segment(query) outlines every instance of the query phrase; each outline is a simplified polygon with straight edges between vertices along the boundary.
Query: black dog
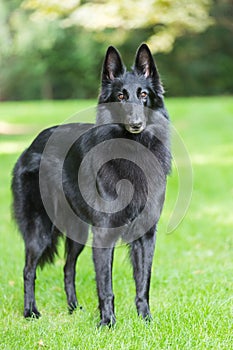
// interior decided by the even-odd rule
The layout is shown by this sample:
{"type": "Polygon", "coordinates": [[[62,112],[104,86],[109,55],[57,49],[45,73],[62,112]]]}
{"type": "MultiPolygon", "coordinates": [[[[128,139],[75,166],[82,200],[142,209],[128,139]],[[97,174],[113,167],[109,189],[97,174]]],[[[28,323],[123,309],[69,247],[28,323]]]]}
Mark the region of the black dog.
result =
{"type": "Polygon", "coordinates": [[[156,226],[160,216],[164,200],[167,176],[170,170],[171,158],[169,148],[169,125],[168,116],[163,101],[163,91],[158,72],[147,44],[142,44],[138,50],[132,72],[127,72],[116,49],[109,46],[104,62],[102,76],[102,86],[99,99],[96,124],[92,125],[73,123],[47,129],[40,133],[27,150],[21,156],[14,167],[12,186],[14,201],[14,215],[25,242],[26,261],[24,271],[24,317],[40,317],[35,300],[36,266],[53,261],[59,236],[66,234],[66,249],[67,257],[64,269],[65,288],[70,313],[78,307],[75,289],[75,268],[77,259],[84,247],[88,236],[88,224],[93,227],[93,257],[95,268],[101,320],[100,325],[111,325],[115,324],[114,297],[112,289],[112,267],[114,247],[120,236],[130,247],[134,278],[136,285],[136,305],[138,314],[145,319],[150,319],[149,300],[149,292],[152,260],[154,251],[156,226]]]}

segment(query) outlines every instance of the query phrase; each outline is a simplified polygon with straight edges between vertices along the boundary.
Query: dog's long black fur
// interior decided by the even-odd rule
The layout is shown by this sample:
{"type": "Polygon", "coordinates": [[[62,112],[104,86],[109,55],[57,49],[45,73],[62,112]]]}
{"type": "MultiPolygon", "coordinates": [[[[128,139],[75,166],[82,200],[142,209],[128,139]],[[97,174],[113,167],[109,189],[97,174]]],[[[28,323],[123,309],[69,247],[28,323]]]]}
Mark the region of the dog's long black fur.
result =
{"type": "MultiPolygon", "coordinates": [[[[150,319],[149,294],[152,261],[154,252],[156,227],[163,206],[166,184],[166,178],[170,170],[169,129],[168,115],[163,103],[163,91],[158,72],[150,51],[146,44],[142,44],[137,51],[134,67],[131,72],[126,71],[118,51],[112,47],[108,48],[103,66],[102,83],[99,100],[96,125],[92,127],[86,126],[86,131],[73,144],[66,156],[63,166],[62,186],[60,186],[55,164],[62,163],[56,149],[47,162],[49,176],[46,183],[49,202],[54,214],[54,221],[48,213],[41,198],[40,183],[40,170],[42,155],[47,143],[58,129],[64,139],[83,126],[80,124],[70,124],[50,128],[41,132],[29,147],[19,158],[14,168],[12,184],[14,216],[21,232],[25,243],[24,296],[24,317],[40,317],[35,300],[35,289],[36,269],[38,265],[42,266],[47,262],[52,262],[57,251],[58,237],[66,233],[66,261],[64,269],[64,279],[68,305],[71,313],[78,305],[75,288],[75,271],[77,259],[84,247],[88,236],[88,225],[93,226],[93,257],[95,269],[101,321],[100,325],[111,325],[115,324],[114,297],[112,289],[112,268],[114,245],[120,236],[129,244],[136,288],[136,306],[138,314],[146,319],[150,319]],[[104,213],[86,203],[80,191],[77,174],[77,170],[86,154],[97,145],[111,140],[115,141],[113,149],[109,148],[109,153],[121,150],[127,151],[128,159],[114,157],[102,166],[97,175],[96,184],[100,196],[109,201],[115,200],[117,196],[116,185],[122,179],[130,180],[134,188],[132,200],[124,209],[114,213],[104,213]],[[136,159],[148,169],[152,166],[141,151],[140,145],[144,147],[159,161],[151,168],[150,179],[154,184],[154,191],[149,209],[140,218],[140,214],[146,206],[149,189],[145,172],[130,159],[136,159]],[[65,210],[59,200],[62,189],[72,210],[80,219],[79,224],[67,218],[65,210]],[[112,231],[112,227],[121,228],[112,231]],[[125,145],[121,140],[128,140],[125,145]],[[58,217],[60,224],[55,224],[58,217]],[[55,171],[50,170],[55,167],[55,171]]],[[[84,177],[88,178],[92,170],[92,164],[88,164],[84,170],[84,177]]]]}

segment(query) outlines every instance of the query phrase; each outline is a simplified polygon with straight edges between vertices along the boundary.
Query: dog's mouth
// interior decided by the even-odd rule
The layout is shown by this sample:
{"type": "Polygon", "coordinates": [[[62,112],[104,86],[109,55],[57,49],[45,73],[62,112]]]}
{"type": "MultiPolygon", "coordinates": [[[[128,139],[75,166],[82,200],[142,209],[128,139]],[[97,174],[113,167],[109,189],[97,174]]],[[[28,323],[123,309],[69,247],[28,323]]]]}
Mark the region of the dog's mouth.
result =
{"type": "Polygon", "coordinates": [[[137,124],[127,124],[126,127],[127,131],[131,132],[129,133],[137,134],[142,132],[145,128],[144,124],[143,123],[139,123],[137,124]]]}

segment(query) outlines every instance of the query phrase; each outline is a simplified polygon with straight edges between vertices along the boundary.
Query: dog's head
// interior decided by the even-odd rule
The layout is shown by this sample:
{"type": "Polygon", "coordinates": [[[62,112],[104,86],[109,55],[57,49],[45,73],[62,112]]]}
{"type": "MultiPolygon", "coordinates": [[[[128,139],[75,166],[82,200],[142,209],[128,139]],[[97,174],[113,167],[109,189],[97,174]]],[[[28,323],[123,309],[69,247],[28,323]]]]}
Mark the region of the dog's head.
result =
{"type": "Polygon", "coordinates": [[[110,46],[107,51],[103,66],[102,75],[101,91],[99,98],[99,106],[97,120],[102,123],[123,123],[130,133],[139,133],[144,130],[148,122],[149,109],[155,111],[163,106],[163,88],[160,79],[159,74],[152,56],[151,52],[146,44],[142,44],[138,49],[136,54],[135,61],[132,72],[127,72],[119,53],[114,47],[110,46]]]}

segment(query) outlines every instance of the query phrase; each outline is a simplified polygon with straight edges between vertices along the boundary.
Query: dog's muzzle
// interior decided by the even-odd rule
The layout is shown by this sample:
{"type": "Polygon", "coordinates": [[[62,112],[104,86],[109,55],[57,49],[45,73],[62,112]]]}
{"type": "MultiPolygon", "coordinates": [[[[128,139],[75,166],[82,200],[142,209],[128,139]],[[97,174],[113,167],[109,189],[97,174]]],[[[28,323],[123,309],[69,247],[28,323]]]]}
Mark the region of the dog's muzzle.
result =
{"type": "Polygon", "coordinates": [[[126,125],[126,129],[131,133],[136,133],[134,134],[140,133],[144,130],[145,126],[144,126],[143,122],[140,122],[136,123],[131,123],[126,125]]]}

